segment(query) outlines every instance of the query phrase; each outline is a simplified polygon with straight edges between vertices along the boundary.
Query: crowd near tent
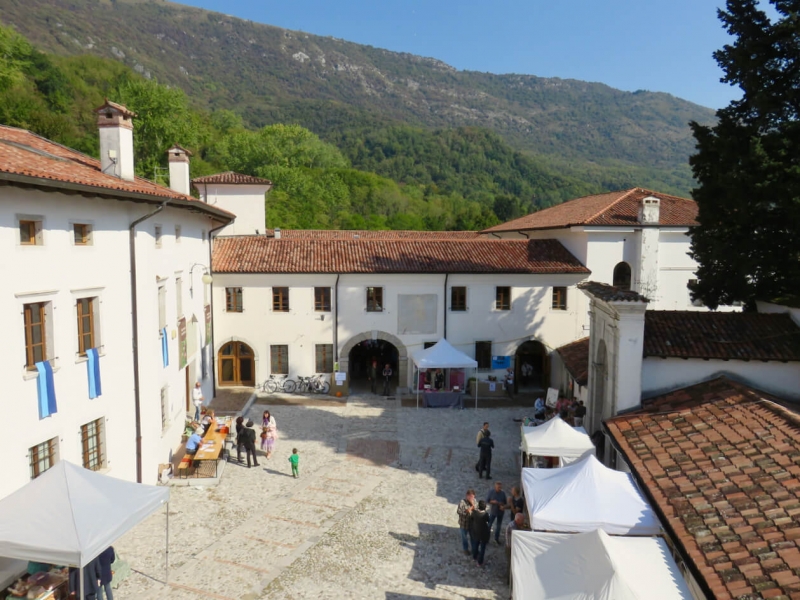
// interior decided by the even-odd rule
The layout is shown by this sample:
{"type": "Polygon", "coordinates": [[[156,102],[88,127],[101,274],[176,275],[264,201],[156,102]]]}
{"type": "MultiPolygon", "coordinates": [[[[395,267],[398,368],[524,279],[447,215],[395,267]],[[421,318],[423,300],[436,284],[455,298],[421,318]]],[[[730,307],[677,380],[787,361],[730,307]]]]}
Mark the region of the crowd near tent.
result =
{"type": "Polygon", "coordinates": [[[84,567],[125,533],[169,501],[169,489],[128,482],[91,471],[62,460],[38,477],[0,502],[0,556],[15,559],[81,568],[81,581],[84,567]]]}
{"type": "Polygon", "coordinates": [[[610,535],[659,535],[661,528],[658,519],[636,486],[631,474],[616,471],[605,466],[593,456],[589,455],[574,463],[559,469],[546,469],[526,468],[522,470],[522,484],[532,529],[540,531],[565,532],[584,532],[601,529],[610,535]]]}
{"type": "Polygon", "coordinates": [[[512,538],[512,576],[514,600],[691,600],[692,596],[664,540],[659,537],[613,537],[600,530],[578,534],[514,531],[512,538]]]}
{"type": "Polygon", "coordinates": [[[521,449],[526,455],[555,457],[559,457],[559,467],[579,460],[585,456],[595,454],[595,448],[590,438],[582,428],[574,428],[556,416],[543,424],[533,427],[522,427],[522,438],[521,449]]]}
{"type": "MultiPolygon", "coordinates": [[[[434,345],[426,349],[419,350],[412,354],[412,360],[418,370],[423,369],[477,369],[477,361],[452,346],[446,339],[442,338],[434,345]]],[[[415,383],[417,394],[417,406],[419,406],[419,386],[415,383]]],[[[477,392],[478,386],[475,384],[475,401],[477,410],[477,392]]],[[[418,377],[413,380],[418,382],[418,377]]]]}

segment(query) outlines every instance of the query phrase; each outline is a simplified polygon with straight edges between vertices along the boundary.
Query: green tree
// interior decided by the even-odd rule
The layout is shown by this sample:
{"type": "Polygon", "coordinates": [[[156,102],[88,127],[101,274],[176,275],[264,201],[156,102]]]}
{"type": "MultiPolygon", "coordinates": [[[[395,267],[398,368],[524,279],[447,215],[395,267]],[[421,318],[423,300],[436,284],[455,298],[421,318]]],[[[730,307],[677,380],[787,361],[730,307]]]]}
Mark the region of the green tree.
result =
{"type": "Polygon", "coordinates": [[[693,230],[691,255],[699,262],[698,282],[692,289],[693,295],[711,308],[740,301],[751,307],[756,299],[770,299],[787,294],[797,294],[800,287],[800,120],[800,0],[769,0],[779,15],[772,21],[760,7],[758,0],[728,0],[726,10],[719,10],[719,16],[734,41],[713,55],[724,72],[723,82],[741,87],[743,96],[717,112],[718,122],[712,127],[691,123],[699,151],[690,160],[698,186],[693,192],[699,206],[698,227],[693,230]]]}

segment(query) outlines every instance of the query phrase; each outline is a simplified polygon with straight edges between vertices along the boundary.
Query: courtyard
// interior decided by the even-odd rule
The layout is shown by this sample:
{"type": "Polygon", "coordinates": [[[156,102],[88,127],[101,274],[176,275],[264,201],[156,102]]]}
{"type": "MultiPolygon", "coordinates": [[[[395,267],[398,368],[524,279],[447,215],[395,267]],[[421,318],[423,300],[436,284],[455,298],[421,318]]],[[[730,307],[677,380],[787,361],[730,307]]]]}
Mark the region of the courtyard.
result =
{"type": "Polygon", "coordinates": [[[133,571],[114,594],[116,598],[228,599],[233,600],[331,598],[406,600],[414,598],[509,598],[503,548],[491,542],[487,549],[487,563],[482,569],[461,552],[456,507],[467,488],[474,488],[479,499],[485,498],[491,482],[478,479],[474,466],[478,456],[474,436],[484,421],[489,421],[496,446],[493,462],[493,479],[502,481],[507,492],[518,482],[519,424],[512,420],[525,415],[525,407],[467,410],[401,408],[399,400],[359,394],[345,403],[314,400],[304,405],[270,403],[269,396],[259,396],[246,415],[259,425],[263,411],[268,408],[277,421],[279,436],[274,456],[269,460],[260,455],[258,469],[228,463],[218,487],[172,487],[170,506],[170,585],[164,585],[164,512],[156,513],[114,545],[133,571]],[[300,479],[292,479],[288,458],[295,446],[300,453],[300,479]]]}

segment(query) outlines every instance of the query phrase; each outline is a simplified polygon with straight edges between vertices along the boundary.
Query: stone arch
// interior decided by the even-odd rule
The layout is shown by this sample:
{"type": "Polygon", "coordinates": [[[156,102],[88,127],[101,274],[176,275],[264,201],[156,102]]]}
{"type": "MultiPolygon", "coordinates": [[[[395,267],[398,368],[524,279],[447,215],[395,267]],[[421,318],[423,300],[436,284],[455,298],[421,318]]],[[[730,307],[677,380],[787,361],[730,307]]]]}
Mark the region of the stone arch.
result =
{"type": "Polygon", "coordinates": [[[616,264],[613,273],[613,286],[618,287],[622,289],[631,290],[632,274],[631,266],[627,262],[623,261],[616,264]]]}
{"type": "Polygon", "coordinates": [[[225,386],[221,383],[219,358],[221,349],[227,344],[234,342],[239,342],[248,346],[253,353],[254,373],[254,384],[257,388],[265,379],[260,372],[261,365],[258,346],[245,337],[239,336],[231,336],[221,341],[215,340],[216,342],[212,357],[213,363],[213,373],[217,386],[225,386]]]}
{"type": "Polygon", "coordinates": [[[382,340],[391,344],[398,350],[398,379],[400,386],[399,392],[404,392],[408,385],[408,355],[407,350],[404,344],[398,337],[387,332],[377,330],[375,331],[359,333],[353,336],[343,345],[339,353],[339,371],[349,373],[349,363],[350,353],[357,344],[367,340],[382,340]]]}

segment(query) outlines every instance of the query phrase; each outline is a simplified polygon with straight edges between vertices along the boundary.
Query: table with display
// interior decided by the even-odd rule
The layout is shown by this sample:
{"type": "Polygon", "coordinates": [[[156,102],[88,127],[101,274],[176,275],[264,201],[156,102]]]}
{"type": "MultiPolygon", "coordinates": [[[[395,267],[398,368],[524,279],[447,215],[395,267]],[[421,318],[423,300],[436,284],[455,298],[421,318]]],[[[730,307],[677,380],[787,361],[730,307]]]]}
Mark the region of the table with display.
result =
{"type": "Polygon", "coordinates": [[[426,391],[421,394],[423,408],[438,408],[442,407],[453,408],[464,408],[464,394],[460,391],[426,391]]]}
{"type": "Polygon", "coordinates": [[[42,571],[21,577],[11,586],[7,588],[8,596],[0,596],[6,600],[18,600],[22,598],[36,600],[66,600],[69,594],[67,568],[52,567],[46,571],[42,571]]]}
{"type": "Polygon", "coordinates": [[[225,450],[225,444],[230,432],[231,422],[231,418],[227,418],[213,421],[194,455],[187,455],[188,459],[192,461],[194,468],[194,477],[217,477],[217,468],[219,460],[225,450]]]}

